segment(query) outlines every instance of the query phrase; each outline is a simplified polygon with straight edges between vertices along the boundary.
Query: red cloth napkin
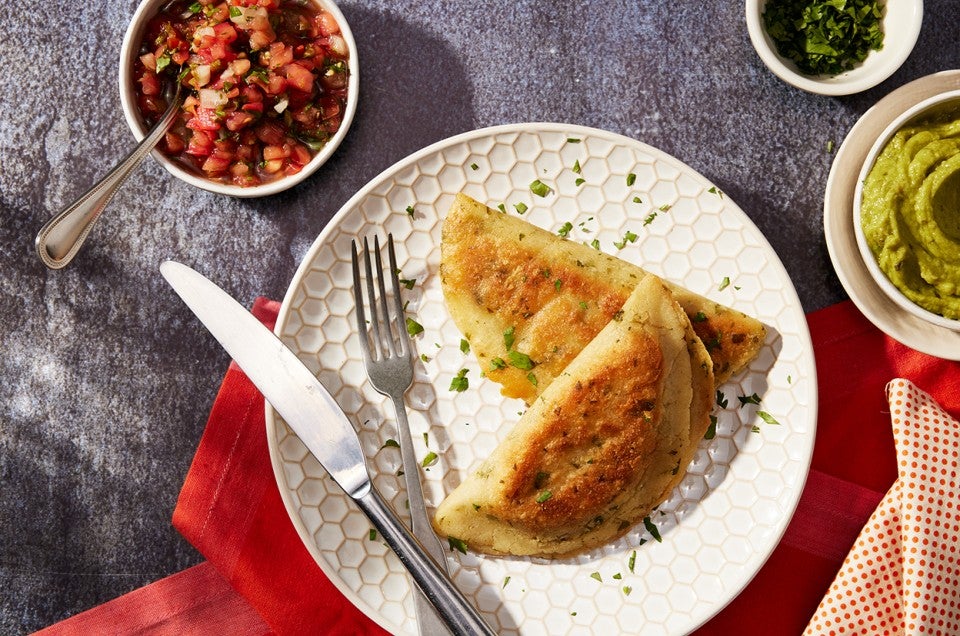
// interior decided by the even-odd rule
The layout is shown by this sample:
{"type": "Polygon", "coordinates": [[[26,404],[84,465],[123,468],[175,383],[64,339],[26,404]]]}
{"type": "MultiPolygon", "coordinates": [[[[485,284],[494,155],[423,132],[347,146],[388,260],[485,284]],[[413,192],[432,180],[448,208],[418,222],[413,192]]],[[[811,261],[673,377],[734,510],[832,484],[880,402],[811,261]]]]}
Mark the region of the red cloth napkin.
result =
{"type": "MultiPolygon", "coordinates": [[[[337,634],[385,633],[346,599],[323,574],[301,541],[289,518],[279,493],[270,460],[265,430],[264,399],[235,363],[231,363],[212,409],[206,429],[180,495],[173,517],[173,524],[262,616],[277,634],[337,634]]],[[[260,297],[255,303],[253,313],[272,330],[280,304],[260,297]]]]}
{"type": "MultiPolygon", "coordinates": [[[[796,513],[777,549],[743,592],[695,634],[701,635],[800,634],[813,616],[862,527],[897,477],[897,463],[884,387],[893,377],[906,377],[931,394],[946,411],[960,414],[960,365],[919,353],[890,339],[870,324],[848,301],[808,315],[816,356],[820,391],[818,428],[811,471],[796,513]]],[[[353,607],[323,575],[301,543],[288,518],[275,483],[267,451],[262,399],[239,369],[232,365],[224,380],[174,514],[174,524],[238,594],[218,608],[225,618],[256,610],[265,623],[234,634],[261,634],[265,624],[277,634],[381,634],[382,630],[353,607]]],[[[80,633],[69,628],[78,621],[110,632],[117,616],[142,612],[138,591],[56,625],[49,633],[80,633]]],[[[164,586],[164,592],[184,598],[212,587],[210,567],[200,566],[147,587],[164,586]]],[[[253,311],[269,326],[276,319],[277,304],[260,298],[253,311]]],[[[191,633],[180,624],[176,629],[154,633],[191,633]]],[[[183,614],[188,608],[181,606],[168,609],[183,614]]],[[[193,633],[206,632],[199,624],[193,633]]]]}

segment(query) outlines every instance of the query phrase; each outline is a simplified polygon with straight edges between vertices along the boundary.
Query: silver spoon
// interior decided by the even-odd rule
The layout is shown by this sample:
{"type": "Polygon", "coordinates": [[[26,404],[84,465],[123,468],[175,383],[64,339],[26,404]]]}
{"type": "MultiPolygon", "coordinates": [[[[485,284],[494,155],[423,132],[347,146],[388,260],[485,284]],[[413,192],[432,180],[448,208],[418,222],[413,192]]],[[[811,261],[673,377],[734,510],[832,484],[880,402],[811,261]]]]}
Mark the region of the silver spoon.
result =
{"type": "Polygon", "coordinates": [[[167,109],[160,119],[138,145],[115,167],[104,177],[77,200],[47,222],[40,230],[35,240],[35,245],[41,261],[51,269],[62,269],[73,259],[92,229],[104,209],[125,180],[132,172],[155,147],[177,116],[184,99],[181,83],[175,82],[176,87],[167,109]]]}

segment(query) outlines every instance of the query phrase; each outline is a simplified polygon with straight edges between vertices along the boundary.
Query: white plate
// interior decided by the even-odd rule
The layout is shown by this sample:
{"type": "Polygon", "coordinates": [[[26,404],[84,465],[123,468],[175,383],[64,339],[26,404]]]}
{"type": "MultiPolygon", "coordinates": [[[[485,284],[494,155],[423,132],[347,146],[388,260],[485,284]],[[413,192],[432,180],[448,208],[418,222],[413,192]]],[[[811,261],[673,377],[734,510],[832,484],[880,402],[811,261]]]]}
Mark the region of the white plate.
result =
{"type": "Polygon", "coordinates": [[[891,337],[916,350],[950,360],[960,360],[960,333],[930,324],[907,312],[885,294],[870,275],[857,246],[854,224],[853,202],[857,178],[868,152],[884,129],[908,108],[936,94],[960,88],[960,71],[952,70],[929,75],[911,82],[891,92],[867,111],[852,128],[838,150],[828,178],[824,203],[824,231],[829,254],[841,283],[854,303],[869,320],[891,337]]]}
{"type": "MultiPolygon", "coordinates": [[[[571,221],[573,240],[599,240],[602,248],[711,298],[758,317],[768,326],[769,337],[750,368],[722,388],[730,406],[718,410],[717,437],[703,442],[684,481],[653,517],[663,541],[653,541],[641,523],[621,540],[577,558],[554,561],[448,553],[453,579],[500,634],[683,634],[709,619],[746,585],[776,546],[795,508],[809,468],[817,415],[815,365],[806,321],[790,279],[764,237],[735,204],[700,175],[670,156],[629,138],[572,125],[536,123],[483,129],[442,141],[403,160],[373,180],[342,208],[313,244],[293,280],[281,308],[276,332],[318,376],[356,423],[376,485],[397,510],[405,510],[397,448],[380,448],[394,435],[392,406],[367,383],[354,327],[349,251],[351,238],[373,233],[393,233],[403,277],[418,281],[406,297],[409,310],[426,329],[415,345],[430,361],[418,362],[415,384],[406,396],[419,458],[435,450],[441,459],[425,473],[425,496],[432,509],[506,433],[524,408],[519,401],[502,399],[497,385],[483,379],[473,357],[460,351],[461,336],[445,311],[438,273],[441,219],[460,190],[493,206],[503,202],[510,215],[520,201],[530,207],[524,218],[551,231],[571,221]],[[449,392],[450,379],[462,368],[469,368],[470,389],[462,394],[449,392]],[[555,191],[544,199],[532,194],[528,185],[538,178],[555,191]],[[737,395],[762,395],[762,406],[740,406],[737,395]],[[629,229],[640,237],[620,251],[613,246],[629,229]],[[759,408],[773,415],[782,425],[764,424],[756,413],[759,408]],[[627,565],[636,550],[633,572],[627,565]],[[581,175],[571,170],[579,160],[581,175]]],[[[410,587],[400,563],[379,540],[369,538],[369,524],[268,406],[267,433],[279,488],[297,531],[321,568],[355,605],[393,633],[416,633],[410,587]]]]}

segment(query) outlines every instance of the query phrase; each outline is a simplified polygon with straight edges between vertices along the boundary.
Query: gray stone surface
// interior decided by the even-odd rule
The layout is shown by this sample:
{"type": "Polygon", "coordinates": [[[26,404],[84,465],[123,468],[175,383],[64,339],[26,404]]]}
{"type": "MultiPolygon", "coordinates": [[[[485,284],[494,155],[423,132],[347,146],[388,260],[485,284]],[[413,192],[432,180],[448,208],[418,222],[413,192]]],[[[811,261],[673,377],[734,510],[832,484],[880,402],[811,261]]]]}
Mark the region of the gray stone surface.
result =
{"type": "Polygon", "coordinates": [[[360,46],[362,99],[352,131],[331,161],[307,182],[285,193],[261,200],[232,200],[190,188],[149,160],[119,193],[75,263],[64,271],[47,272],[33,253],[33,237],[45,219],[82,192],[133,145],[119,106],[116,72],[121,39],[135,2],[37,3],[13,0],[5,7],[0,67],[0,383],[0,634],[30,632],[201,561],[201,557],[171,527],[170,516],[228,359],[163,283],[156,267],[170,257],[195,265],[248,305],[259,294],[281,299],[300,259],[314,238],[351,194],[389,165],[427,144],[477,127],[521,121],[561,121],[598,127],[630,136],[673,154],[719,185],[760,227],[784,261],[807,312],[845,298],[828,258],[822,232],[822,198],[831,159],[826,142],[840,142],[862,112],[889,91],[927,73],[958,67],[960,6],[950,0],[928,0],[918,46],[902,68],[879,87],[849,98],[808,95],[781,82],[764,68],[748,41],[741,1],[459,3],[442,0],[342,2],[360,46]]]}

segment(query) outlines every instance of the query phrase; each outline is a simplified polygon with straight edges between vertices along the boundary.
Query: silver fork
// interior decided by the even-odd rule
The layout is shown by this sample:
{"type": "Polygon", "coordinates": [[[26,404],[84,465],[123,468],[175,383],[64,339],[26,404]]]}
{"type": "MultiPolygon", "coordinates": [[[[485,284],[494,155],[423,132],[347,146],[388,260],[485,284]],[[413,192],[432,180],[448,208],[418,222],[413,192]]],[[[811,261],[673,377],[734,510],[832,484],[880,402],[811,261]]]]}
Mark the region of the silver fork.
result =
{"type": "MultiPolygon", "coordinates": [[[[376,288],[368,240],[363,238],[363,256],[366,285],[365,303],[356,241],[352,241],[352,265],[357,327],[367,374],[373,387],[380,393],[390,397],[394,404],[403,470],[408,500],[412,533],[441,568],[449,575],[447,564],[442,545],[433,530],[426,510],[418,464],[414,451],[407,418],[404,395],[412,384],[414,363],[412,347],[406,327],[403,307],[400,297],[398,273],[392,235],[388,235],[387,243],[393,300],[393,318],[391,319],[378,237],[374,237],[374,256],[376,271],[376,288]],[[364,306],[370,307],[369,326],[364,306]]],[[[425,596],[415,589],[415,608],[419,632],[423,635],[444,634],[449,632],[425,596]]]]}

